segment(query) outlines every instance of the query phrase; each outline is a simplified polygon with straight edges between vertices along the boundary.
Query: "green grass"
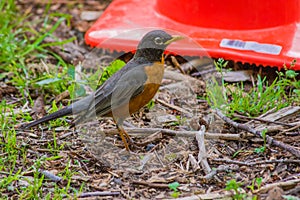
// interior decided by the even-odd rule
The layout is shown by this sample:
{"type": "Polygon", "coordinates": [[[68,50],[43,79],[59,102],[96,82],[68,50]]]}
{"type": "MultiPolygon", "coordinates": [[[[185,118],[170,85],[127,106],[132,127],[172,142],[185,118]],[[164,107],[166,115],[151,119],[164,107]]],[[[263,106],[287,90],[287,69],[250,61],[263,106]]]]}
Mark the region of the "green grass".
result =
{"type": "Polygon", "coordinates": [[[241,186],[244,185],[240,182],[238,182],[234,179],[227,181],[225,190],[229,191],[232,190],[234,191],[234,193],[232,197],[235,200],[241,200],[245,198],[246,196],[247,195],[241,192],[241,186]]]}
{"type": "Polygon", "coordinates": [[[174,198],[178,198],[180,194],[179,190],[178,192],[178,187],[181,185],[177,182],[173,182],[173,183],[168,184],[169,189],[172,190],[171,196],[174,198]]]}
{"type": "MultiPolygon", "coordinates": [[[[296,77],[298,73],[292,70],[287,70],[282,72],[278,72],[278,77],[271,83],[268,82],[266,77],[257,76],[257,80],[255,84],[250,90],[251,91],[246,91],[243,82],[230,85],[235,87],[227,87],[230,86],[222,78],[221,85],[218,84],[216,80],[213,80],[207,85],[208,101],[212,107],[218,108],[226,112],[230,116],[235,113],[238,113],[250,117],[256,117],[270,110],[275,108],[277,110],[290,105],[300,105],[299,94],[300,96],[300,80],[297,80],[296,77]]],[[[225,67],[227,63],[222,59],[214,63],[220,71],[225,67]]]]}
{"type": "MultiPolygon", "coordinates": [[[[45,12],[45,18],[33,23],[38,23],[42,24],[40,30],[33,29],[31,24],[25,19],[30,16],[22,16],[16,8],[14,1],[10,0],[11,1],[0,1],[0,48],[1,52],[0,57],[0,70],[14,74],[10,82],[12,84],[19,88],[21,93],[24,98],[29,94],[28,85],[33,85],[35,84],[39,87],[44,86],[41,88],[50,90],[55,94],[59,93],[66,88],[66,84],[59,78],[70,76],[65,76],[69,66],[57,55],[49,50],[47,47],[57,45],[62,45],[75,39],[74,37],[67,40],[61,41],[54,37],[53,33],[60,25],[63,21],[67,21],[68,24],[71,16],[55,13],[48,14],[45,12]],[[36,78],[34,73],[30,70],[28,68],[26,60],[31,60],[31,63],[39,62],[43,59],[49,57],[49,54],[56,58],[57,58],[57,67],[62,66],[64,70],[62,73],[55,74],[59,70],[53,70],[52,73],[47,74],[43,73],[38,73],[36,78]],[[47,43],[43,42],[46,37],[50,37],[57,42],[47,43]],[[49,85],[51,79],[60,79],[62,81],[49,85]]],[[[4,72],[1,78],[4,78],[6,74],[4,72]]]]}
{"type": "Polygon", "coordinates": [[[252,184],[247,186],[247,188],[249,188],[253,194],[248,193],[244,193],[243,189],[242,188],[244,184],[242,182],[238,182],[234,179],[227,181],[226,185],[225,190],[229,191],[233,191],[234,193],[232,196],[233,199],[236,200],[249,199],[253,200],[257,200],[258,198],[257,194],[255,194],[255,190],[259,190],[261,188],[262,182],[263,181],[262,177],[259,177],[252,180],[252,184]]]}
{"type": "MultiPolygon", "coordinates": [[[[22,118],[25,121],[32,120],[28,113],[16,112],[16,108],[24,104],[28,101],[32,106],[33,102],[29,95],[31,86],[36,88],[42,93],[52,96],[66,90],[70,87],[75,84],[71,70],[74,66],[67,64],[56,54],[52,52],[48,47],[56,45],[62,45],[76,39],[72,38],[61,41],[52,34],[58,29],[62,22],[69,23],[70,17],[69,15],[58,13],[48,13],[50,4],[46,5],[44,16],[40,21],[33,22],[25,21],[29,16],[24,16],[16,8],[15,1],[10,0],[0,1],[0,70],[1,72],[0,77],[1,81],[5,80],[6,84],[13,85],[18,89],[20,101],[13,104],[9,104],[2,98],[0,105],[0,122],[1,126],[0,137],[0,199],[7,199],[13,195],[19,199],[63,199],[63,194],[66,195],[71,193],[78,194],[78,191],[70,186],[72,175],[76,172],[68,165],[60,176],[67,182],[67,187],[63,187],[53,184],[54,191],[45,190],[45,177],[39,172],[45,165],[48,160],[54,160],[58,158],[57,152],[64,148],[64,144],[58,145],[55,136],[53,141],[48,143],[49,152],[47,154],[38,156],[35,159],[27,158],[29,148],[25,141],[18,139],[18,132],[15,128],[22,118]],[[61,71],[53,70],[49,73],[42,71],[34,73],[29,69],[29,63],[38,63],[52,56],[56,61],[54,65],[56,69],[61,68],[61,71]],[[37,23],[41,25],[39,30],[32,29],[32,23],[37,23]],[[56,42],[48,43],[44,42],[45,37],[50,37],[56,42]],[[30,176],[25,174],[30,173],[34,173],[30,176]]],[[[82,190],[82,186],[78,189],[82,190]]]]}
{"type": "MultiPolygon", "coordinates": [[[[0,137],[0,199],[7,199],[13,195],[20,199],[53,199],[74,198],[83,191],[85,187],[85,183],[72,183],[72,175],[77,174],[76,165],[81,166],[79,161],[71,164],[71,160],[64,160],[59,167],[65,166],[57,175],[63,179],[63,186],[47,180],[49,179],[38,170],[46,169],[49,161],[59,160],[63,159],[59,153],[65,149],[66,143],[59,143],[56,132],[52,131],[51,140],[39,147],[48,151],[32,157],[32,149],[28,144],[25,137],[20,138],[15,126],[21,122],[31,121],[32,118],[29,113],[16,112],[16,108],[19,108],[28,102],[31,108],[34,104],[30,95],[34,89],[34,93],[43,94],[46,100],[68,90],[72,98],[86,95],[85,86],[87,85],[94,89],[101,84],[115,72],[126,64],[119,60],[113,63],[103,70],[100,69],[91,76],[82,78],[84,81],[79,82],[75,80],[75,66],[67,63],[58,55],[50,50],[50,46],[60,46],[75,39],[73,38],[61,41],[52,34],[60,27],[61,23],[70,24],[70,16],[62,13],[52,13],[48,12],[51,4],[47,4],[42,18],[37,21],[27,21],[30,15],[24,16],[17,9],[14,1],[0,1],[0,72],[1,70],[0,79],[5,80],[6,84],[15,86],[20,94],[15,96],[20,99],[16,103],[12,104],[3,99],[0,104],[0,122],[1,126],[0,137]],[[43,61],[51,70],[37,70],[33,72],[30,68],[33,64],[42,65],[43,61]],[[54,42],[48,43],[43,40],[49,36],[54,42]],[[39,26],[39,30],[32,29],[39,26]],[[32,22],[38,24],[36,27],[32,22]],[[51,63],[48,62],[51,56],[51,63]],[[28,172],[33,175],[27,175],[28,172]],[[25,138],[25,142],[21,140],[25,138]],[[29,154],[31,158],[27,157],[29,154]]],[[[66,125],[64,120],[55,120],[50,122],[49,128],[56,126],[66,125]]],[[[53,101],[49,112],[52,113],[60,109],[62,105],[58,105],[53,101]]]]}

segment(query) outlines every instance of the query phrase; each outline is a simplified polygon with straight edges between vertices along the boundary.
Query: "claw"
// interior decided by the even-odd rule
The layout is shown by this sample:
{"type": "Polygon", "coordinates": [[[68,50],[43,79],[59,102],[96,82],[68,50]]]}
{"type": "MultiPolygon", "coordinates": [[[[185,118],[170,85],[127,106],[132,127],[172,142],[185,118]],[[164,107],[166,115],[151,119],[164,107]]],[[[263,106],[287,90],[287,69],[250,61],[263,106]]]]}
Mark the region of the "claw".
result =
{"type": "Polygon", "coordinates": [[[129,146],[127,141],[128,139],[130,143],[133,143],[133,140],[131,138],[124,129],[122,125],[117,125],[117,127],[119,131],[120,136],[124,144],[126,150],[129,151],[130,151],[129,146]]]}

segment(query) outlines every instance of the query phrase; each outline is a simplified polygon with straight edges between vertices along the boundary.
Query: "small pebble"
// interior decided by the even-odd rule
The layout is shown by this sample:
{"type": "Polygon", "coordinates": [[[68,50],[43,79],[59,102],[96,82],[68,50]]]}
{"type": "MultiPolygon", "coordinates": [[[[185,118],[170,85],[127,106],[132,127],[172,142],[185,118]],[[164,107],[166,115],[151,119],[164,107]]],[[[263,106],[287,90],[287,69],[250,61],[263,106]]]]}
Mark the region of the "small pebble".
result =
{"type": "Polygon", "coordinates": [[[103,11],[82,11],[81,15],[80,16],[81,19],[87,21],[92,21],[97,19],[101,16],[102,12],[103,11]]]}
{"type": "Polygon", "coordinates": [[[150,151],[155,145],[151,143],[146,146],[146,151],[150,151]]]}

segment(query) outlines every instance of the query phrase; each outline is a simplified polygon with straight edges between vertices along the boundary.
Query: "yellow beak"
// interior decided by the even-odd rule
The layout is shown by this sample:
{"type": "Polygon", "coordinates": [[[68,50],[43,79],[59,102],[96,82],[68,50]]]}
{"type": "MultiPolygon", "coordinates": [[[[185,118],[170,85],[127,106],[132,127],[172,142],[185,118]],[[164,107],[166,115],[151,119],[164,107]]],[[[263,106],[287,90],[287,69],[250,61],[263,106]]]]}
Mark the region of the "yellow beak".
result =
{"type": "Polygon", "coordinates": [[[184,37],[179,35],[172,35],[172,38],[164,43],[165,45],[169,45],[171,43],[179,40],[184,39],[184,37]]]}

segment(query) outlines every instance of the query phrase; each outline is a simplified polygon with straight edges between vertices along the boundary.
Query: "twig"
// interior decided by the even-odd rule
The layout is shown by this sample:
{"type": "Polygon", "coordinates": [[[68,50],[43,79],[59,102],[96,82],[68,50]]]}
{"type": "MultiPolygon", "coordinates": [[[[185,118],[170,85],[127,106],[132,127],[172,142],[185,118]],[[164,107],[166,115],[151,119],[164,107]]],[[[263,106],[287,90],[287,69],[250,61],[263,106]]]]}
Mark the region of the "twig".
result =
{"type": "MultiPolygon", "coordinates": [[[[82,162],[83,160],[87,160],[87,158],[86,158],[80,154],[77,154],[79,153],[72,151],[70,148],[70,152],[71,153],[67,154],[75,160],[76,160],[76,157],[73,155],[75,155],[80,158],[82,159],[78,159],[79,162],[84,168],[87,173],[89,172],[89,170],[85,163],[86,162],[82,162]]],[[[98,161],[97,164],[99,163],[98,161]]]]}
{"type": "Polygon", "coordinates": [[[31,132],[27,131],[18,131],[18,134],[25,134],[28,136],[26,137],[31,137],[37,139],[35,138],[39,138],[39,136],[31,132]]]}
{"type": "Polygon", "coordinates": [[[300,131],[296,132],[282,132],[285,133],[286,136],[290,136],[294,137],[295,136],[299,136],[300,135],[300,131]]]}
{"type": "Polygon", "coordinates": [[[154,100],[161,104],[170,108],[178,111],[183,113],[190,114],[190,112],[180,107],[166,102],[157,98],[154,100]]]}
{"type": "MultiPolygon", "coordinates": [[[[134,136],[141,136],[150,135],[158,131],[165,135],[171,136],[186,137],[195,137],[196,132],[198,131],[184,131],[186,130],[178,131],[168,129],[156,128],[125,128],[126,131],[129,135],[134,136]]],[[[227,140],[242,141],[245,139],[241,138],[241,134],[229,134],[211,133],[205,133],[204,137],[207,139],[227,140]]],[[[117,129],[107,129],[102,131],[107,135],[115,135],[119,133],[117,129]]]]}
{"type": "Polygon", "coordinates": [[[62,140],[63,139],[70,136],[70,135],[74,134],[73,130],[72,132],[68,132],[58,137],[58,139],[62,140]]]}
{"type": "Polygon", "coordinates": [[[144,146],[150,143],[154,143],[154,142],[162,139],[163,137],[162,133],[159,131],[156,132],[150,135],[146,138],[145,138],[143,142],[135,143],[136,145],[140,146],[144,146]]]}
{"type": "Polygon", "coordinates": [[[122,186],[118,185],[117,186],[117,187],[120,191],[121,195],[122,195],[127,199],[133,199],[129,194],[129,190],[127,190],[127,193],[124,191],[122,186]]]}
{"type": "MultiPolygon", "coordinates": [[[[176,198],[178,200],[207,200],[224,199],[233,199],[229,197],[232,197],[233,193],[230,191],[221,191],[223,192],[218,191],[218,192],[204,194],[200,194],[189,196],[188,197],[176,198]]],[[[174,198],[172,199],[164,199],[167,200],[173,200],[174,198]]]]}
{"type": "Polygon", "coordinates": [[[45,149],[37,148],[33,148],[31,149],[37,152],[60,152],[62,151],[51,149],[45,149]]]}
{"type": "Polygon", "coordinates": [[[162,161],[156,150],[155,149],[154,153],[156,157],[159,161],[162,167],[166,167],[162,161]]]}
{"type": "Polygon", "coordinates": [[[97,191],[95,192],[90,192],[82,193],[78,196],[76,197],[79,198],[93,197],[98,196],[114,196],[122,194],[118,191],[97,191]]]}
{"type": "Polygon", "coordinates": [[[200,129],[196,134],[196,139],[198,143],[199,152],[198,155],[198,162],[200,162],[203,169],[206,175],[207,174],[211,172],[211,168],[208,163],[207,160],[207,152],[206,152],[204,135],[206,130],[204,124],[203,126],[202,124],[200,129]]]}
{"type": "Polygon", "coordinates": [[[232,160],[224,159],[212,159],[212,161],[224,163],[236,164],[239,165],[252,166],[256,166],[261,164],[265,164],[282,163],[291,163],[300,164],[300,160],[282,160],[284,159],[276,160],[267,160],[252,162],[245,162],[232,160]]]}
{"type": "Polygon", "coordinates": [[[14,109],[14,112],[7,112],[3,113],[4,115],[4,117],[8,117],[14,115],[16,116],[20,114],[21,113],[27,113],[31,111],[33,109],[14,109]]]}
{"type": "Polygon", "coordinates": [[[49,179],[54,182],[59,182],[63,180],[62,178],[55,175],[49,171],[45,170],[40,170],[39,168],[38,172],[39,172],[49,179]]]}
{"type": "Polygon", "coordinates": [[[252,193],[263,193],[271,189],[272,188],[277,187],[275,186],[282,187],[286,187],[290,186],[295,185],[300,182],[300,179],[295,179],[293,180],[287,181],[283,181],[269,184],[262,187],[258,190],[256,190],[252,193]]]}
{"type": "MultiPolygon", "coordinates": [[[[200,168],[199,164],[195,158],[192,154],[189,154],[189,159],[188,160],[191,164],[194,172],[195,172],[200,169],[200,168]]],[[[187,169],[188,171],[188,166],[187,169]]]]}
{"type": "MultiPolygon", "coordinates": [[[[227,123],[231,125],[236,128],[244,130],[253,134],[258,137],[263,138],[262,132],[260,131],[258,131],[246,125],[238,123],[225,116],[220,110],[216,109],[216,112],[219,117],[227,123]]],[[[294,147],[274,139],[270,136],[266,135],[266,141],[271,145],[273,145],[280,148],[288,151],[297,157],[300,158],[300,151],[294,148],[294,147]]]]}
{"type": "Polygon", "coordinates": [[[237,167],[226,165],[219,165],[218,167],[213,169],[212,171],[211,169],[211,172],[203,177],[205,179],[210,179],[214,177],[218,172],[221,172],[231,170],[237,170],[239,169],[238,165],[237,167]]]}
{"type": "Polygon", "coordinates": [[[273,113],[277,110],[275,106],[274,108],[271,109],[257,117],[258,118],[263,118],[273,113]]]}
{"type": "Polygon", "coordinates": [[[298,125],[297,125],[293,127],[282,131],[284,133],[294,130],[300,128],[300,124],[298,125]]]}
{"type": "Polygon", "coordinates": [[[195,72],[190,75],[193,77],[198,77],[203,75],[210,74],[217,72],[217,70],[213,68],[214,69],[209,69],[204,71],[196,72],[195,72]]]}
{"type": "Polygon", "coordinates": [[[263,119],[272,120],[274,121],[277,120],[281,119],[286,118],[289,116],[293,116],[298,115],[296,114],[300,112],[300,106],[290,106],[283,108],[273,113],[269,114],[268,115],[263,117],[263,119]]]}
{"type": "MultiPolygon", "coordinates": [[[[73,130],[72,132],[68,132],[60,136],[55,139],[53,138],[49,139],[35,140],[37,143],[43,143],[54,142],[52,141],[59,139],[57,140],[62,140],[66,138],[75,133],[73,130]]],[[[33,134],[29,132],[21,132],[24,133],[32,137],[37,138],[38,138],[38,136],[33,134]]]]}
{"type": "Polygon", "coordinates": [[[283,126],[294,127],[294,125],[281,122],[280,122],[269,120],[258,118],[249,117],[237,114],[235,114],[232,116],[245,119],[258,121],[267,123],[271,123],[281,125],[283,126]]]}
{"type": "Polygon", "coordinates": [[[138,181],[134,180],[133,179],[132,184],[141,185],[148,186],[146,187],[160,188],[162,189],[169,188],[168,184],[157,183],[153,183],[142,181],[138,181]]]}
{"type": "Polygon", "coordinates": [[[3,157],[9,154],[6,152],[5,153],[1,153],[0,156],[1,157],[3,157]]]}
{"type": "Polygon", "coordinates": [[[153,154],[155,153],[148,153],[150,154],[146,154],[140,162],[141,162],[141,164],[138,168],[138,170],[143,170],[144,166],[146,165],[148,161],[152,159],[154,155],[153,154]]]}
{"type": "MultiPolygon", "coordinates": [[[[9,176],[12,176],[20,178],[20,177],[25,178],[28,176],[24,175],[26,173],[18,174],[12,173],[10,172],[0,171],[0,175],[1,174],[9,176]]],[[[1,180],[4,180],[2,178],[4,177],[1,176],[1,180]]]]}

